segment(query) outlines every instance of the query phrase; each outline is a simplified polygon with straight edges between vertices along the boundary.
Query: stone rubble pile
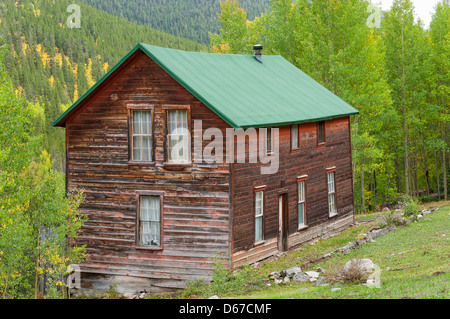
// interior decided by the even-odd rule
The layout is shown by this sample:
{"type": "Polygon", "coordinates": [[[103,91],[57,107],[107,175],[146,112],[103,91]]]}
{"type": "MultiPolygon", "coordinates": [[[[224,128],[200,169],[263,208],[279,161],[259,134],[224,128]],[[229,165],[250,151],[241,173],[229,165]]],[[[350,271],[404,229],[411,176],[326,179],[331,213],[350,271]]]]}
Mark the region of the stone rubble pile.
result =
{"type": "Polygon", "coordinates": [[[307,271],[303,272],[301,267],[295,266],[286,269],[279,272],[276,271],[269,274],[269,279],[273,279],[275,284],[285,284],[290,282],[291,280],[295,282],[307,282],[305,281],[314,282],[318,282],[317,286],[321,284],[326,283],[326,278],[319,276],[325,272],[321,267],[317,268],[317,271],[307,271]]]}

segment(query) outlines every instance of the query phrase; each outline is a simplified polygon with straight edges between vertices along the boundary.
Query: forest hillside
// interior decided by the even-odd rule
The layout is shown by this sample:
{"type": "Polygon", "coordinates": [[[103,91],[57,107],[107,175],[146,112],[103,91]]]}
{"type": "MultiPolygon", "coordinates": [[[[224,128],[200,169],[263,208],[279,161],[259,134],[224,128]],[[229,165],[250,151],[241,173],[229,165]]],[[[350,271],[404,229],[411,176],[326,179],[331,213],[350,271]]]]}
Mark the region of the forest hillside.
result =
{"type": "MultiPolygon", "coordinates": [[[[129,1],[117,0],[81,0],[85,3],[109,13],[117,16],[126,18],[131,21],[144,25],[204,44],[209,44],[209,32],[217,33],[219,29],[219,22],[216,13],[220,11],[220,0],[149,0],[145,1],[133,0],[129,1]]],[[[246,10],[249,19],[253,19],[258,16],[269,7],[270,0],[240,0],[241,7],[246,10]]]]}

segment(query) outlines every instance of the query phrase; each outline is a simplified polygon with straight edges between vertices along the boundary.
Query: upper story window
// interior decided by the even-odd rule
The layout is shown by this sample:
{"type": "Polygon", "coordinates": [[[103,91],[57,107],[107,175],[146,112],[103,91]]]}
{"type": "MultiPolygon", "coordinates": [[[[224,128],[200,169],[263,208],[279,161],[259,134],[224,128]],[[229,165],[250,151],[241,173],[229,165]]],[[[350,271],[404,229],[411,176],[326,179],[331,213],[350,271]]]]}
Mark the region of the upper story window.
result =
{"type": "Polygon", "coordinates": [[[291,149],[294,150],[299,148],[299,125],[297,124],[293,125],[291,125],[291,149]]]}
{"type": "Polygon", "coordinates": [[[188,110],[168,110],[167,124],[168,128],[168,134],[167,138],[168,142],[168,159],[169,163],[186,163],[190,162],[190,135],[188,129],[188,110]]]}
{"type": "Polygon", "coordinates": [[[132,118],[131,123],[132,123],[131,136],[131,156],[133,161],[152,161],[152,114],[151,110],[132,110],[131,113],[132,118]]]}
{"type": "Polygon", "coordinates": [[[266,131],[266,153],[269,154],[273,152],[274,147],[273,142],[274,144],[273,136],[273,132],[272,128],[267,128],[266,131]]]}
{"type": "Polygon", "coordinates": [[[317,142],[318,144],[322,144],[325,143],[325,121],[319,121],[317,125],[317,135],[318,137],[317,142]]]}

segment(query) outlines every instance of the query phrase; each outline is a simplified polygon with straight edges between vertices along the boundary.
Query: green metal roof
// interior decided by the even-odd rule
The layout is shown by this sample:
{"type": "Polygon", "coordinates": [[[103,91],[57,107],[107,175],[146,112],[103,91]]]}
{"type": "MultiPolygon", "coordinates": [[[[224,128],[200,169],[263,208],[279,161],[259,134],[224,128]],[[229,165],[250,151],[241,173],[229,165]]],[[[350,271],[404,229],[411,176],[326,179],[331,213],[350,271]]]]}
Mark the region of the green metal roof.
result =
{"type": "Polygon", "coordinates": [[[145,53],[192,94],[234,128],[265,127],[323,120],[356,114],[358,111],[317,82],[279,55],[275,56],[263,55],[261,64],[251,55],[220,54],[210,53],[191,52],[165,48],[139,43],[118,63],[56,120],[53,125],[63,126],[69,113],[132,54],[139,48],[145,53]]]}

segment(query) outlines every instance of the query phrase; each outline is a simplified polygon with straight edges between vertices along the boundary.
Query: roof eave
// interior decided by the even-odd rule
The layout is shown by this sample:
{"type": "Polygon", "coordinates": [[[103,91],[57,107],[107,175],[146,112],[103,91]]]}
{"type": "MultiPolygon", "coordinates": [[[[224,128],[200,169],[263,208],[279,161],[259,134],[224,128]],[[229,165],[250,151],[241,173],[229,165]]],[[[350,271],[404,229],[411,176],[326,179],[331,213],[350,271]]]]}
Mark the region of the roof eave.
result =
{"type": "Polygon", "coordinates": [[[274,123],[262,123],[255,125],[241,125],[237,128],[247,129],[248,128],[256,128],[271,127],[275,127],[288,125],[292,125],[304,123],[316,122],[328,120],[355,115],[359,114],[359,111],[355,110],[357,111],[339,114],[328,116],[317,118],[312,118],[299,121],[276,122],[274,123]]]}

